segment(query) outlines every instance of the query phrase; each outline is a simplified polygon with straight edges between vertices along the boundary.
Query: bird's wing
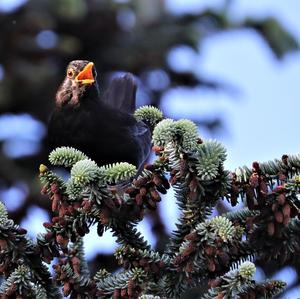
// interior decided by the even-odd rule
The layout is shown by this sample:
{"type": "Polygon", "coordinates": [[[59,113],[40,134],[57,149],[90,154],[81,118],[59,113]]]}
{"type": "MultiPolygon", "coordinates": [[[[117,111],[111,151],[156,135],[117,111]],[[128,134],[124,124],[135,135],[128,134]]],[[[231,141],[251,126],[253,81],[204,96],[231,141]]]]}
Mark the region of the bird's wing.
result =
{"type": "Polygon", "coordinates": [[[117,77],[113,79],[108,88],[102,97],[102,101],[114,108],[129,113],[133,114],[135,109],[135,103],[136,91],[137,87],[133,74],[127,73],[121,77],[117,77]]]}
{"type": "Polygon", "coordinates": [[[137,122],[134,130],[133,135],[137,142],[139,149],[139,159],[138,163],[139,167],[138,174],[141,171],[146,161],[149,156],[151,148],[151,133],[149,128],[146,124],[141,121],[137,122]]]}

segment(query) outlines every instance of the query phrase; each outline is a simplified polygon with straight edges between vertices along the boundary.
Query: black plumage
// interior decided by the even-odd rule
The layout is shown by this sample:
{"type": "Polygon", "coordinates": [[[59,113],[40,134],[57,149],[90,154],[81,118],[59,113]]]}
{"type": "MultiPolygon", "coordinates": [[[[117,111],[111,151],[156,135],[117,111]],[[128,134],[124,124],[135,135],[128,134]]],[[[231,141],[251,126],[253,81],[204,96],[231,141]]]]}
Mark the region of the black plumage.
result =
{"type": "Polygon", "coordinates": [[[108,89],[101,97],[96,79],[97,74],[93,63],[83,60],[77,60],[72,62],[68,65],[66,77],[59,89],[56,95],[56,106],[49,123],[48,130],[48,137],[50,150],[60,146],[70,146],[82,151],[99,165],[109,164],[115,162],[128,162],[133,164],[140,168],[145,161],[150,151],[151,137],[149,128],[142,122],[135,119],[133,115],[135,104],[136,85],[132,74],[126,74],[113,80],[108,89]]]}

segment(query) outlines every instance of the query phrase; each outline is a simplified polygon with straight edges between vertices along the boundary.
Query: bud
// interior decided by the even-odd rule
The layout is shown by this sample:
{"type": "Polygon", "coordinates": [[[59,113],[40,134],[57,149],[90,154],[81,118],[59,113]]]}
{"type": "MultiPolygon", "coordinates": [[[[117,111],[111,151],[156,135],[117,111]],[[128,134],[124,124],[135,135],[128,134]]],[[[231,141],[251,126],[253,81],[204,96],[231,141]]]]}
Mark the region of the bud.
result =
{"type": "Polygon", "coordinates": [[[139,206],[142,205],[143,201],[143,196],[141,194],[137,194],[135,197],[136,204],[139,206]]]}
{"type": "Polygon", "coordinates": [[[278,209],[278,203],[274,202],[276,203],[273,203],[271,208],[273,212],[276,212],[278,209]]]}
{"type": "Polygon", "coordinates": [[[267,226],[268,235],[271,236],[273,236],[275,232],[275,226],[273,222],[269,222],[267,226]]]}
{"type": "Polygon", "coordinates": [[[224,297],[223,293],[221,292],[219,292],[216,298],[217,299],[223,299],[224,297]]]}
{"type": "Polygon", "coordinates": [[[286,201],[285,198],[285,194],[282,193],[278,195],[277,200],[278,204],[283,205],[284,205],[285,201],[286,201]]]}
{"type": "Polygon", "coordinates": [[[43,186],[41,190],[41,194],[47,194],[48,190],[46,185],[44,186],[43,186]]]}
{"type": "Polygon", "coordinates": [[[186,240],[194,241],[198,239],[198,236],[197,231],[192,231],[192,232],[188,234],[183,238],[186,240]]]}
{"type": "Polygon", "coordinates": [[[252,279],[252,277],[256,271],[256,267],[255,266],[252,262],[247,261],[243,263],[242,263],[240,267],[239,268],[239,273],[241,277],[248,280],[252,279]]]}
{"type": "Polygon", "coordinates": [[[53,237],[55,235],[51,232],[47,232],[49,233],[44,234],[44,237],[46,241],[50,241],[53,237]]]}
{"type": "Polygon", "coordinates": [[[211,256],[215,254],[215,248],[209,245],[206,245],[204,248],[205,253],[207,256],[211,256]]]}
{"type": "Polygon", "coordinates": [[[0,250],[3,251],[1,250],[6,250],[8,246],[7,241],[4,239],[0,239],[0,250]]]}
{"type": "Polygon", "coordinates": [[[74,272],[77,274],[80,274],[80,259],[78,257],[74,256],[71,259],[72,264],[74,272]]]}
{"type": "Polygon", "coordinates": [[[215,288],[221,285],[222,281],[222,280],[221,278],[217,278],[215,279],[209,280],[208,285],[210,288],[215,288]]]}
{"type": "Polygon", "coordinates": [[[148,170],[152,172],[155,171],[155,166],[152,164],[146,164],[144,167],[144,169],[148,170]]]}
{"type": "Polygon", "coordinates": [[[283,213],[280,211],[276,211],[275,214],[275,218],[278,223],[282,223],[283,221],[283,213]]]}
{"type": "Polygon", "coordinates": [[[145,187],[141,187],[140,190],[140,192],[139,193],[143,196],[145,196],[147,192],[147,189],[145,187]]]}
{"type": "Polygon", "coordinates": [[[129,279],[128,284],[128,296],[131,297],[133,296],[133,292],[134,290],[135,284],[133,280],[134,279],[129,279]]]}
{"type": "Polygon", "coordinates": [[[121,289],[121,297],[125,297],[127,293],[127,289],[126,288],[122,288],[124,289],[121,289]]]}
{"type": "Polygon", "coordinates": [[[258,172],[260,169],[259,163],[256,161],[252,163],[252,170],[256,172],[258,172]]]}
{"type": "Polygon", "coordinates": [[[283,208],[282,211],[284,217],[290,217],[291,208],[289,204],[287,203],[286,203],[283,208]]]}
{"type": "Polygon", "coordinates": [[[113,295],[113,299],[118,299],[119,297],[120,290],[116,288],[115,287],[113,295]]]}
{"type": "Polygon", "coordinates": [[[150,194],[153,200],[158,201],[162,200],[161,199],[159,194],[154,188],[150,188],[150,194]]]}
{"type": "Polygon", "coordinates": [[[283,224],[286,226],[289,222],[290,220],[290,216],[284,216],[283,224]]]}
{"type": "Polygon", "coordinates": [[[48,169],[46,165],[42,164],[40,164],[39,169],[40,174],[43,174],[48,171],[48,169]]]}
{"type": "Polygon", "coordinates": [[[19,227],[17,230],[18,234],[23,235],[25,235],[27,232],[27,230],[23,228],[19,227]]]}
{"type": "Polygon", "coordinates": [[[68,245],[69,240],[68,238],[64,238],[61,234],[59,234],[56,236],[56,240],[59,245],[61,245],[62,248],[66,248],[68,245]]]}
{"type": "Polygon", "coordinates": [[[69,282],[65,282],[63,288],[63,293],[66,298],[71,292],[71,287],[69,282]]]}
{"type": "Polygon", "coordinates": [[[286,166],[288,164],[288,160],[289,156],[285,154],[283,155],[282,156],[282,161],[286,166]]]}
{"type": "Polygon", "coordinates": [[[216,268],[216,266],[213,260],[211,259],[209,259],[208,262],[207,267],[210,272],[215,272],[216,268]]]}

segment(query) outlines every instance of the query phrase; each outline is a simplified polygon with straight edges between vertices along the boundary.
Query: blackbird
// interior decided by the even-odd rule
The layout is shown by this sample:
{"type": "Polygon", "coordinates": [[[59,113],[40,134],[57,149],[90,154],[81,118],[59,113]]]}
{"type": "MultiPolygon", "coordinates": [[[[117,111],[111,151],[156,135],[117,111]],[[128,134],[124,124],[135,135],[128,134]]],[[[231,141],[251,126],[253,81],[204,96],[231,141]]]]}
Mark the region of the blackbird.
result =
{"type": "Polygon", "coordinates": [[[128,162],[135,165],[138,169],[142,167],[150,152],[151,136],[148,126],[144,123],[135,119],[133,115],[135,104],[136,86],[133,75],[128,73],[120,77],[114,79],[105,93],[101,97],[96,79],[97,75],[96,70],[93,63],[85,60],[76,60],[69,63],[66,73],[66,76],[56,95],[56,103],[54,111],[50,119],[48,129],[48,139],[50,150],[60,146],[68,146],[73,147],[82,151],[99,165],[109,164],[116,162],[128,162]]]}

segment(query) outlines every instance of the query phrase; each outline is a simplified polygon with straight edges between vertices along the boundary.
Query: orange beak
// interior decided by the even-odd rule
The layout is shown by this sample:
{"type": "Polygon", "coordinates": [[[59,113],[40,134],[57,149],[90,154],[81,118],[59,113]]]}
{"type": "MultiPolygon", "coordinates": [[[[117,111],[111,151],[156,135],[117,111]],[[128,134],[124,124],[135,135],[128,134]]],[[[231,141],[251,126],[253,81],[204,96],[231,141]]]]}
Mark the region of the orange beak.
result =
{"type": "Polygon", "coordinates": [[[95,82],[95,81],[92,70],[94,65],[93,62],[89,62],[80,73],[76,76],[75,81],[84,84],[91,84],[95,82]]]}

